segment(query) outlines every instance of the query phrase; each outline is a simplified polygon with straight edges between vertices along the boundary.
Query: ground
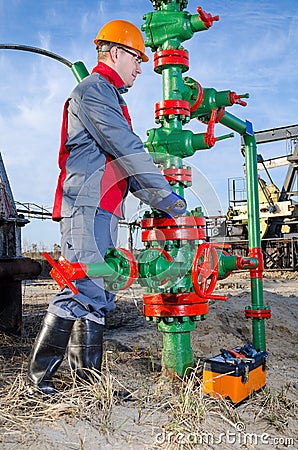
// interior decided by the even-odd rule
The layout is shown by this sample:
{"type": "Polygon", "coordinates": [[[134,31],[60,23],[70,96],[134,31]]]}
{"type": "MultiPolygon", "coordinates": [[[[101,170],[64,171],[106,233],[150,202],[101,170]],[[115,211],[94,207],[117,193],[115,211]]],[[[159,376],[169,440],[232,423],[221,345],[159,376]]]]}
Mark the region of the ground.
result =
{"type": "Polygon", "coordinates": [[[60,394],[51,399],[28,397],[25,386],[25,379],[28,355],[49,300],[57,288],[50,280],[26,281],[23,286],[24,320],[22,337],[0,335],[1,354],[0,359],[1,368],[0,383],[1,394],[0,407],[1,449],[82,449],[86,450],[119,449],[222,449],[269,449],[298,448],[297,405],[298,380],[297,339],[298,301],[297,284],[298,274],[271,272],[264,275],[264,301],[272,308],[272,318],[266,322],[266,336],[268,355],[267,383],[265,388],[237,407],[225,400],[212,399],[202,393],[202,364],[204,359],[218,354],[221,348],[229,348],[252,341],[251,321],[244,318],[244,308],[250,304],[250,281],[246,273],[234,274],[219,283],[219,293],[228,293],[228,301],[210,301],[208,319],[198,323],[196,330],[190,334],[196,365],[189,377],[183,380],[168,380],[161,370],[162,335],[155,324],[142,318],[142,288],[137,285],[117,295],[117,310],[108,319],[105,335],[103,373],[93,385],[78,383],[71,375],[66,360],[57,373],[56,382],[60,394]]]}

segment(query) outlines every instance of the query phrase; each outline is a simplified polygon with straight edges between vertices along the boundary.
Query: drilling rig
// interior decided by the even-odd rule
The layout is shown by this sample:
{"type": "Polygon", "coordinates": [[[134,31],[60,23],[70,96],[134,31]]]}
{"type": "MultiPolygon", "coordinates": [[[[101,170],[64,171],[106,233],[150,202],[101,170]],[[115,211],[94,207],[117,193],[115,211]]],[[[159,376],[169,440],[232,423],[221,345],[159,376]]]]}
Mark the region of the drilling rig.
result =
{"type": "MultiPolygon", "coordinates": [[[[298,193],[297,189],[298,155],[298,124],[258,131],[255,132],[256,142],[259,148],[261,144],[279,143],[285,140],[287,145],[286,152],[278,156],[264,158],[259,152],[257,159],[259,175],[258,180],[261,244],[263,252],[265,269],[274,270],[298,270],[298,204],[297,199],[298,193]],[[280,172],[285,169],[280,188],[275,181],[272,173],[277,168],[280,172]]],[[[208,232],[211,241],[216,242],[224,241],[231,244],[231,253],[241,255],[247,253],[247,218],[248,214],[244,178],[228,178],[228,201],[229,207],[225,217],[214,217],[210,222],[208,232]]]]}

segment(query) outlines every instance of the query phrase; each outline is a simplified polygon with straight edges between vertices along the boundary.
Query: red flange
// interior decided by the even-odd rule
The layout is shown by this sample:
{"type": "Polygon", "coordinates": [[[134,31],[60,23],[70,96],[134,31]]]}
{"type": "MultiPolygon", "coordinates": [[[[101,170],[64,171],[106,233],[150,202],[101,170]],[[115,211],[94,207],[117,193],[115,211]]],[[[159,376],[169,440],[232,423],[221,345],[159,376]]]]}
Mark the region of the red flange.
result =
{"type": "Polygon", "coordinates": [[[151,317],[165,317],[200,316],[208,313],[208,302],[204,299],[200,297],[194,292],[188,293],[164,293],[144,294],[143,298],[144,302],[143,311],[144,316],[151,317]]]}
{"type": "Polygon", "coordinates": [[[188,101],[182,100],[164,100],[155,104],[155,117],[157,118],[161,116],[170,115],[179,115],[190,116],[190,105],[188,101]]]}
{"type": "Polygon", "coordinates": [[[206,227],[206,222],[205,217],[201,216],[182,216],[175,218],[164,217],[158,218],[147,218],[142,220],[141,224],[143,229],[151,228],[158,227],[156,228],[173,227],[206,227]]]}
{"type": "Polygon", "coordinates": [[[206,240],[206,223],[204,217],[188,216],[174,218],[150,218],[142,220],[142,242],[153,241],[178,240],[206,240]]]}
{"type": "Polygon", "coordinates": [[[172,229],[160,229],[146,230],[142,232],[142,242],[154,241],[177,240],[202,240],[206,239],[206,234],[205,230],[202,230],[193,228],[185,229],[174,228],[172,229]]]}
{"type": "Polygon", "coordinates": [[[269,319],[271,316],[271,310],[269,309],[247,309],[245,311],[245,317],[248,318],[267,319],[269,319]]]}
{"type": "Polygon", "coordinates": [[[172,181],[179,182],[183,183],[187,185],[191,185],[192,179],[192,173],[191,169],[179,168],[167,168],[169,169],[164,169],[164,175],[166,179],[170,182],[172,181]]]}
{"type": "Polygon", "coordinates": [[[154,55],[154,69],[157,73],[161,73],[162,69],[168,65],[174,65],[182,67],[182,71],[185,72],[189,69],[189,63],[188,52],[184,50],[170,49],[163,50],[157,51],[154,55]]]}

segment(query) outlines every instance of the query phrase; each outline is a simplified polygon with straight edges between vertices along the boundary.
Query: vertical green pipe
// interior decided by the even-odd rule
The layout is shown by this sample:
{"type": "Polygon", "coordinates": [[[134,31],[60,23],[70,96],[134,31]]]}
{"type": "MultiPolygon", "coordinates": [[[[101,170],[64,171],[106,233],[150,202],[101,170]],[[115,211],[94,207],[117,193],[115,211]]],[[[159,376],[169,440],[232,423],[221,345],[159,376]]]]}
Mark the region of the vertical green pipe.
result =
{"type": "Polygon", "coordinates": [[[163,69],[162,71],[163,89],[163,93],[164,99],[178,100],[182,100],[182,94],[184,90],[184,84],[182,76],[182,69],[176,66],[171,66],[163,69]]]}
{"type": "Polygon", "coordinates": [[[196,328],[195,322],[194,322],[188,317],[183,317],[181,318],[164,318],[158,325],[158,330],[163,333],[163,342],[162,361],[163,369],[167,375],[176,376],[182,377],[187,374],[188,369],[192,367],[194,363],[193,356],[193,352],[191,347],[190,332],[196,328]]]}
{"type": "MultiPolygon", "coordinates": [[[[261,255],[260,221],[259,210],[258,178],[257,165],[257,148],[254,134],[250,135],[246,134],[243,136],[245,144],[246,180],[247,192],[248,224],[249,250],[259,250],[259,254],[261,255]]],[[[259,266],[257,270],[251,270],[251,288],[252,310],[264,310],[263,291],[262,268],[259,266]]],[[[266,349],[265,330],[265,322],[263,318],[252,318],[253,343],[256,350],[265,351],[266,349]]],[[[258,263],[262,265],[261,261],[258,263]]]]}
{"type": "MultiPolygon", "coordinates": [[[[258,180],[257,161],[257,149],[256,142],[251,122],[241,120],[226,111],[220,121],[224,125],[243,135],[245,146],[246,185],[247,195],[248,221],[248,231],[249,251],[251,256],[259,255],[259,265],[257,269],[250,270],[251,282],[251,296],[252,302],[251,309],[256,311],[264,309],[263,292],[263,284],[262,277],[263,265],[261,253],[260,223],[259,208],[258,180]]],[[[264,318],[256,318],[252,317],[252,328],[254,348],[259,351],[266,351],[265,328],[264,318]]]]}
{"type": "Polygon", "coordinates": [[[260,247],[260,232],[259,209],[258,180],[257,163],[257,159],[256,144],[254,135],[252,136],[244,135],[243,137],[245,144],[245,162],[246,178],[247,198],[248,220],[249,234],[248,238],[249,244],[249,249],[253,248],[260,247]]]}

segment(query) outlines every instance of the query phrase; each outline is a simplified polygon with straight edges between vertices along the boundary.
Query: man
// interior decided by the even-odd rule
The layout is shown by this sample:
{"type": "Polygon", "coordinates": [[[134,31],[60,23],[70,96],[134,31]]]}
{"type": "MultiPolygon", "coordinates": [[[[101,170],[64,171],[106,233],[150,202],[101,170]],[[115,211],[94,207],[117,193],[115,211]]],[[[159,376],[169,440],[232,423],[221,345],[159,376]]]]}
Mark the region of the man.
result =
{"type": "MultiPolygon", "coordinates": [[[[184,199],[173,193],[170,186],[145,150],[139,137],[133,133],[127,107],[122,96],[134,83],[141,70],[140,63],[148,61],[141,31],[131,23],[119,19],[102,26],[94,42],[98,52],[98,63],[91,75],[85,78],[73,91],[64,108],[59,159],[60,172],[53,210],[53,219],[60,221],[62,255],[71,262],[78,261],[86,264],[102,262],[107,249],[116,246],[118,222],[123,215],[123,201],[129,191],[146,203],[173,216],[185,213],[186,205],[184,199]]],[[[103,279],[87,279],[74,282],[80,294],[74,295],[67,287],[52,299],[31,353],[28,372],[28,384],[48,395],[56,393],[52,377],[62,362],[67,346],[70,365],[80,378],[87,379],[89,369],[101,369],[103,331],[106,314],[115,309],[113,293],[105,291],[103,279]]]]}

